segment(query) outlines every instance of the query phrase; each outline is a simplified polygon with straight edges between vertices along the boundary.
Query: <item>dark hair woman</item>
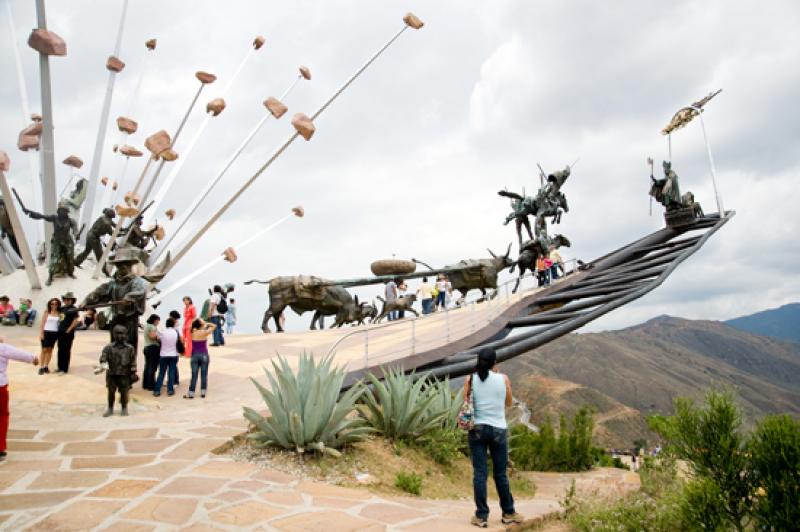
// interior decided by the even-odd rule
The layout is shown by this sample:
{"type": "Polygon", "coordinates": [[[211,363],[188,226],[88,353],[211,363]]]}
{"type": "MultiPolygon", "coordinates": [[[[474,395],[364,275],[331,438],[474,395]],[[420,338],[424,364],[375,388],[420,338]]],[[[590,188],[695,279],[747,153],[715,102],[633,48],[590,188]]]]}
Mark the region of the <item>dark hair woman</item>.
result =
{"type": "Polygon", "coordinates": [[[47,307],[41,320],[40,331],[41,352],[40,357],[41,365],[38,374],[50,373],[48,365],[52,357],[52,352],[58,338],[58,326],[60,319],[61,300],[57,298],[50,298],[47,303],[47,307]]]}
{"type": "Polygon", "coordinates": [[[179,355],[177,347],[180,334],[175,328],[176,319],[169,317],[165,321],[166,330],[159,332],[160,349],[158,377],[155,382],[153,394],[156,397],[160,396],[165,377],[167,378],[167,392],[169,396],[174,395],[174,388],[177,384],[178,373],[177,366],[179,355]]]}
{"type": "Polygon", "coordinates": [[[209,358],[207,343],[208,336],[212,334],[217,326],[212,323],[208,323],[198,318],[193,321],[191,325],[192,350],[191,361],[191,367],[192,373],[190,385],[188,392],[183,397],[187,399],[194,399],[198,375],[200,372],[201,384],[200,392],[201,398],[205,398],[207,389],[209,358]]]}
{"type": "Polygon", "coordinates": [[[148,318],[144,327],[143,340],[143,350],[145,361],[142,382],[142,386],[144,390],[154,391],[157,370],[159,365],[160,351],[160,344],[158,330],[158,325],[160,321],[160,317],[155,314],[151,314],[148,318]]]}
{"type": "Polygon", "coordinates": [[[507,474],[508,456],[508,440],[505,408],[511,406],[512,400],[511,386],[508,377],[497,370],[495,349],[485,347],[479,351],[475,372],[464,381],[464,397],[472,400],[474,413],[474,428],[467,434],[473,468],[473,486],[476,511],[471,521],[473,525],[484,528],[488,526],[489,508],[487,502],[487,453],[491,455],[493,466],[493,476],[502,511],[502,524],[510,524],[521,523],[524,518],[515,512],[514,503],[507,474]]]}

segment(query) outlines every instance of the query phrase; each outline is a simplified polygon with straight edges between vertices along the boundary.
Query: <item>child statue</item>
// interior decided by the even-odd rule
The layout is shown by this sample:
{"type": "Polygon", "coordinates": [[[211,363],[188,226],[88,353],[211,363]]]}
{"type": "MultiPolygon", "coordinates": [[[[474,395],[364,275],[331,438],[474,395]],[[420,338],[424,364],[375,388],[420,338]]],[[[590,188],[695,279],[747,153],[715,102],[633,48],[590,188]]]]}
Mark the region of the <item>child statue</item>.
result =
{"type": "Polygon", "coordinates": [[[127,342],[128,330],[124,325],[118,324],[112,328],[112,342],[104,347],[99,360],[101,368],[106,370],[106,384],[108,392],[108,408],[102,417],[112,416],[116,392],[119,391],[122,417],[128,415],[127,407],[130,387],[132,383],[138,380],[136,373],[136,355],[134,347],[127,342]]]}

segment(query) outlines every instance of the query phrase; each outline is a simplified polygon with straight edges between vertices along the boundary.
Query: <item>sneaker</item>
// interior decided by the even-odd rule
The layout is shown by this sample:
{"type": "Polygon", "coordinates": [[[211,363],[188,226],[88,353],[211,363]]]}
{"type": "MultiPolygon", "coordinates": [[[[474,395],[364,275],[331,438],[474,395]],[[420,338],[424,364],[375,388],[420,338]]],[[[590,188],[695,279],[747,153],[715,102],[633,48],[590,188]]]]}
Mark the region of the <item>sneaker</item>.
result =
{"type": "Polygon", "coordinates": [[[6,460],[5,459],[7,455],[7,452],[5,451],[0,451],[0,461],[6,460]]]}
{"type": "Polygon", "coordinates": [[[49,367],[45,367],[44,369],[43,367],[45,375],[50,373],[49,367]]]}
{"type": "Polygon", "coordinates": [[[193,399],[194,397],[193,395],[189,395],[187,394],[182,397],[185,399],[193,399]]]}
{"type": "Polygon", "coordinates": [[[127,407],[123,407],[121,410],[121,416],[128,416],[128,412],[127,407]]]}
{"type": "Polygon", "coordinates": [[[159,392],[154,392],[153,395],[155,397],[160,397],[161,393],[159,392]]]}
{"type": "Polygon", "coordinates": [[[168,391],[167,394],[169,396],[173,396],[175,393],[174,389],[173,391],[168,391]]]}
{"type": "Polygon", "coordinates": [[[38,371],[38,375],[44,375],[45,373],[44,368],[40,368],[38,371]]]}
{"type": "Polygon", "coordinates": [[[512,524],[519,524],[524,521],[524,517],[519,514],[515,512],[510,514],[503,514],[501,520],[502,523],[507,525],[512,524]]]}
{"type": "Polygon", "coordinates": [[[201,398],[205,398],[206,397],[206,393],[205,390],[202,390],[200,394],[201,398]]]}
{"type": "Polygon", "coordinates": [[[109,417],[113,415],[113,410],[109,408],[103,413],[103,417],[109,417]]]}
{"type": "Polygon", "coordinates": [[[474,526],[482,528],[486,528],[488,527],[488,523],[487,519],[478,517],[473,515],[470,521],[470,523],[474,526]]]}

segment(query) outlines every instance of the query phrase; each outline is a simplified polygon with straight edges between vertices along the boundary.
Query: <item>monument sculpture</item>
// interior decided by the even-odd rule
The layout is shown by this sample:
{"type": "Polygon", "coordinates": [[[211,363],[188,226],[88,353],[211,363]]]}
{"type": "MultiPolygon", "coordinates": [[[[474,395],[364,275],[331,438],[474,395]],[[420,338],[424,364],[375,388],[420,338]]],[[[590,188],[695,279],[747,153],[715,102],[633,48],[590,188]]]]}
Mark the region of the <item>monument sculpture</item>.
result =
{"type": "MultiPolygon", "coordinates": [[[[104,208],[100,217],[99,215],[87,233],[85,249],[76,257],[75,264],[78,268],[88,256],[90,252],[94,253],[95,258],[99,263],[103,250],[103,245],[100,238],[105,235],[110,235],[114,232],[115,225],[113,221],[116,215],[113,209],[109,208],[104,208]]],[[[104,266],[104,272],[108,277],[110,274],[106,266],[104,266]]]]}
{"type": "Polygon", "coordinates": [[[70,216],[68,206],[60,202],[55,215],[43,214],[27,209],[22,202],[18,194],[14,191],[21,208],[26,215],[35,220],[43,220],[53,224],[53,232],[51,244],[50,260],[48,266],[48,278],[45,285],[51,285],[55,275],[67,275],[74,279],[74,246],[75,242],[73,236],[77,236],[77,223],[70,216]]]}
{"type": "Polygon", "coordinates": [[[550,238],[543,234],[539,238],[527,240],[522,246],[521,251],[517,260],[511,267],[509,273],[513,273],[516,266],[519,271],[519,275],[512,293],[516,293],[517,290],[526,270],[534,273],[536,269],[536,264],[539,257],[547,257],[551,248],[570,247],[571,243],[565,236],[558,234],[550,238]]]}
{"type": "Polygon", "coordinates": [[[117,391],[119,392],[121,409],[120,415],[127,416],[129,412],[127,408],[130,388],[132,383],[138,380],[136,365],[136,348],[127,341],[127,329],[122,325],[115,325],[111,331],[111,343],[104,347],[100,356],[98,372],[105,370],[106,376],[107,398],[107,408],[102,417],[112,416],[117,391]]]}
{"type": "Polygon", "coordinates": [[[569,210],[566,197],[560,189],[571,173],[571,166],[567,166],[562,170],[548,175],[545,182],[534,197],[504,190],[498,191],[498,195],[512,199],[512,211],[507,217],[504,223],[506,225],[514,220],[520,248],[522,247],[522,227],[526,228],[529,238],[534,238],[534,234],[538,237],[542,233],[546,235],[547,230],[546,217],[552,216],[551,224],[560,223],[562,213],[569,210]],[[534,216],[534,232],[532,235],[528,216],[534,216]]]}
{"type": "Polygon", "coordinates": [[[682,195],[680,191],[679,177],[673,169],[670,161],[661,161],[664,174],[664,178],[656,179],[653,174],[653,158],[647,158],[651,171],[650,175],[651,183],[649,195],[665,207],[665,221],[669,227],[679,227],[690,224],[698,217],[703,217],[703,211],[701,205],[695,201],[693,192],[687,192],[682,195]]]}
{"type": "Polygon", "coordinates": [[[147,294],[148,283],[133,272],[133,266],[139,262],[139,255],[137,250],[130,247],[119,247],[110,262],[115,268],[112,279],[100,285],[85,298],[79,307],[83,310],[90,308],[111,307],[111,318],[109,324],[112,330],[112,342],[114,325],[123,325],[127,332],[127,340],[136,350],[138,346],[138,339],[139,317],[144,313],[147,294]]]}

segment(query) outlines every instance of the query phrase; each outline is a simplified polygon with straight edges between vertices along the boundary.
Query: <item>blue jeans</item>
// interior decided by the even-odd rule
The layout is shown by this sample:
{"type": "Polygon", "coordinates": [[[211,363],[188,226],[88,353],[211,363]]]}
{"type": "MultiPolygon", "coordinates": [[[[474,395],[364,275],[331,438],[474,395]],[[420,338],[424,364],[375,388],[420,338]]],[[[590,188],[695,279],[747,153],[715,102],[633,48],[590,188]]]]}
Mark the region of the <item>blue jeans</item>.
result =
{"type": "Polygon", "coordinates": [[[204,395],[207,389],[207,381],[209,362],[209,357],[208,353],[195,353],[193,352],[191,356],[191,360],[190,364],[192,373],[188,396],[194,396],[199,371],[200,374],[201,382],[201,394],[204,395]]]}
{"type": "Polygon", "coordinates": [[[560,278],[560,276],[558,272],[558,265],[554,264],[550,269],[550,273],[551,277],[552,280],[556,280],[560,278]]]}
{"type": "Polygon", "coordinates": [[[473,486],[476,509],[475,515],[480,518],[487,519],[489,514],[489,508],[487,504],[487,480],[488,470],[487,450],[491,456],[493,464],[493,475],[495,486],[499,496],[501,509],[504,514],[515,514],[514,503],[507,474],[508,458],[508,449],[507,430],[498,428],[488,425],[477,425],[468,434],[468,440],[473,468],[473,486]]]}
{"type": "Polygon", "coordinates": [[[213,344],[220,345],[224,345],[224,340],[222,328],[222,316],[212,316],[210,319],[211,323],[217,325],[213,332],[213,344]]]}
{"type": "Polygon", "coordinates": [[[425,314],[429,314],[432,312],[433,302],[433,298],[429,298],[427,299],[423,299],[421,303],[422,303],[422,313],[425,314]]]}
{"type": "Polygon", "coordinates": [[[169,394],[174,393],[174,385],[176,384],[177,376],[177,367],[178,357],[161,357],[159,361],[159,369],[154,388],[154,395],[160,395],[162,386],[163,386],[165,374],[167,375],[167,389],[169,394]]]}
{"type": "Polygon", "coordinates": [[[438,293],[436,300],[436,307],[442,306],[440,307],[445,309],[446,305],[446,292],[443,291],[438,293]]]}

